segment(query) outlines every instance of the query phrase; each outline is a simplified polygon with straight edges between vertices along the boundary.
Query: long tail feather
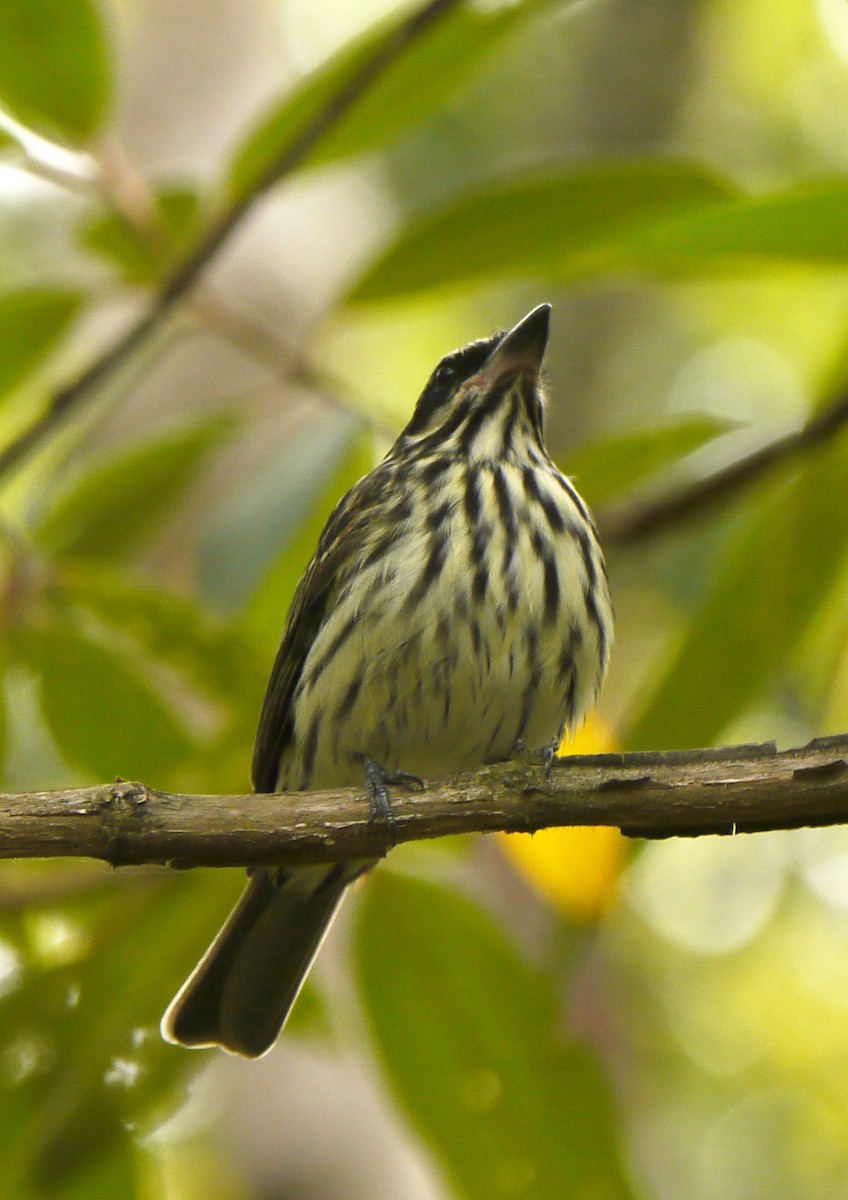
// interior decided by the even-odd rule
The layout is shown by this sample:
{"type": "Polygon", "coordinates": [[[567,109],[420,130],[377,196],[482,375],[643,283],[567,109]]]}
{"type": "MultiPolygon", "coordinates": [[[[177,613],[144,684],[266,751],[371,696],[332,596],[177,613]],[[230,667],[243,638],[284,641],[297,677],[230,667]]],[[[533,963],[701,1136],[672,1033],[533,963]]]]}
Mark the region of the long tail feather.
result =
{"type": "Polygon", "coordinates": [[[259,1057],[273,1045],[292,1007],[345,890],[354,876],[349,864],[297,868],[286,872],[261,870],[252,875],[244,893],[219,934],[167,1010],[162,1021],[162,1034],[168,1041],[190,1047],[217,1046],[247,1057],[259,1057]]]}

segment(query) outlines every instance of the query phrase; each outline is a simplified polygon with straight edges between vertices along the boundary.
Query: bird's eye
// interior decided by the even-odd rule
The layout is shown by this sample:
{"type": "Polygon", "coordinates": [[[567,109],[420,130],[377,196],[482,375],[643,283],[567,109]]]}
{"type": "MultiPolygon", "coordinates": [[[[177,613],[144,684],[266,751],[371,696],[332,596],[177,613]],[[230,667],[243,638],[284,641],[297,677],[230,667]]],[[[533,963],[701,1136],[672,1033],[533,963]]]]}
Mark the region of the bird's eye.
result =
{"type": "Polygon", "coordinates": [[[450,383],[454,378],[456,374],[456,369],[454,365],[449,363],[443,363],[437,368],[436,375],[436,381],[441,384],[450,383]]]}

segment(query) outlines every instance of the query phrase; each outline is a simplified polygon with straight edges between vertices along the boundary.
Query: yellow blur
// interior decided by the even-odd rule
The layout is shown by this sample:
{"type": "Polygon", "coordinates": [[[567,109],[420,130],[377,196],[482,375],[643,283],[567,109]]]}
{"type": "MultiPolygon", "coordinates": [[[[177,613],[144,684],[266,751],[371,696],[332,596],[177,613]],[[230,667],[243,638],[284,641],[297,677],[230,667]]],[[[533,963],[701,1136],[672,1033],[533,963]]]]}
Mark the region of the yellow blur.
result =
{"type": "MultiPolygon", "coordinates": [[[[499,834],[502,848],[516,869],[551,903],[573,921],[593,922],[604,912],[613,897],[626,857],[626,840],[615,827],[571,827],[547,829],[534,834],[499,834]]],[[[560,747],[560,754],[588,754],[605,752],[616,749],[610,732],[596,715],[592,714],[579,733],[560,747]]]]}

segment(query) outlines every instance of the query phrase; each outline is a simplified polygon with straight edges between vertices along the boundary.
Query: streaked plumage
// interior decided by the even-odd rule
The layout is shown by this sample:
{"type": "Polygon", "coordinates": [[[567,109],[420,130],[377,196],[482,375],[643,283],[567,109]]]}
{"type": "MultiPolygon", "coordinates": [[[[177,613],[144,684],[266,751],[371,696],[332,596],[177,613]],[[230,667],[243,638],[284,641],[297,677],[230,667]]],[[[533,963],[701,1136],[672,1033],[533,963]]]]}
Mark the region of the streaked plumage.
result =
{"type": "MultiPolygon", "coordinates": [[[[548,332],[549,306],[539,306],[509,333],[473,343],[443,359],[420,396],[412,418],[382,463],[363,479],[336,505],[295,595],[262,712],[253,760],[254,787],[260,792],[361,784],[364,755],[386,767],[434,778],[508,757],[518,740],[531,747],[547,745],[580,720],[598,691],[608,658],[613,623],[605,569],[592,520],[575,490],[548,457],[543,440],[544,407],[538,376],[548,332]]],[[[237,910],[165,1016],[164,1036],[186,1044],[218,1044],[247,1056],[264,1052],[276,1038],[344,889],[370,862],[255,873],[237,910]]]]}

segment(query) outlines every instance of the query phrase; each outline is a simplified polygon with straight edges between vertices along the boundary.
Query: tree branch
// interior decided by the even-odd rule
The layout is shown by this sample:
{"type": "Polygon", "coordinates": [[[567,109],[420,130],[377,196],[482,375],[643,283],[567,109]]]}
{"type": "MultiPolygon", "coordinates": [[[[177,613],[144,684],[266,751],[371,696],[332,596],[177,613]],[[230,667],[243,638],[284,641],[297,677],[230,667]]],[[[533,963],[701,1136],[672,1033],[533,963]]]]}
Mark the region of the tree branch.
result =
{"type": "Polygon", "coordinates": [[[625,544],[651,536],[698,513],[716,503],[729,498],[777,466],[793,459],[826,442],[848,424],[848,391],[817,414],[797,432],[782,436],[713,473],[643,505],[622,507],[600,514],[598,521],[604,544],[625,544]]]}
{"type": "Polygon", "coordinates": [[[168,794],[134,783],[0,797],[0,857],[92,857],[117,865],[163,863],[179,867],[309,863],[383,856],[392,844],[469,832],[533,832],[545,827],[569,825],[613,825],[631,837],[661,837],[750,832],[848,822],[848,734],[814,741],[805,747],[778,753],[772,743],[703,750],[574,756],[558,760],[549,774],[538,764],[510,761],[434,784],[424,792],[392,791],[393,830],[370,818],[363,790],[350,789],[282,795],[197,796],[168,794]]]}
{"type": "Polygon", "coordinates": [[[211,262],[259,199],[275,184],[294,173],[325,136],[355,105],[381,76],[409,47],[460,4],[462,0],[430,0],[392,31],[375,51],[339,88],[304,126],[258,180],[254,186],[212,222],[195,248],[173,271],[163,283],[148,308],[124,334],[73,380],[55,392],[42,415],[0,451],[0,477],[11,470],[58,426],[66,414],[109,378],[162,327],[174,309],[192,290],[211,262]]]}

